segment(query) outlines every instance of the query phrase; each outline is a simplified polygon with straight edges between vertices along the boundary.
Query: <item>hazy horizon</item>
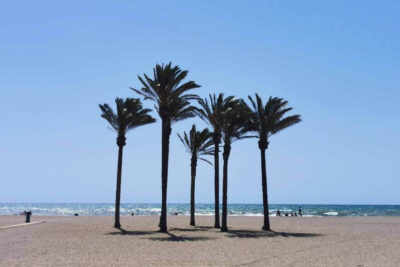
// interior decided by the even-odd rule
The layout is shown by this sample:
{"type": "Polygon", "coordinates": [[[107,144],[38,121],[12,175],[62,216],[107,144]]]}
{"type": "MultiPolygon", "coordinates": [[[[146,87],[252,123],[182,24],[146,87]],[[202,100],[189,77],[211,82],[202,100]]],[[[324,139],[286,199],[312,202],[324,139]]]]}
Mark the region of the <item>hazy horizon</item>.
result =
{"type": "MultiPolygon", "coordinates": [[[[330,206],[330,205],[334,206],[338,205],[339,206],[400,206],[400,204],[365,204],[343,203],[268,203],[271,205],[317,205],[330,206]]],[[[115,202],[0,202],[0,204],[115,204],[115,202]]],[[[161,205],[161,202],[121,202],[121,205],[130,204],[157,204],[161,205]]],[[[262,202],[258,203],[249,203],[243,202],[245,203],[228,203],[228,205],[232,204],[234,205],[238,205],[242,204],[247,205],[262,205],[262,202]]],[[[200,202],[196,202],[195,205],[214,205],[213,202],[206,203],[200,202]]],[[[189,205],[191,202],[168,202],[168,204],[185,204],[189,205]]],[[[219,205],[222,206],[222,204],[219,205]]]]}

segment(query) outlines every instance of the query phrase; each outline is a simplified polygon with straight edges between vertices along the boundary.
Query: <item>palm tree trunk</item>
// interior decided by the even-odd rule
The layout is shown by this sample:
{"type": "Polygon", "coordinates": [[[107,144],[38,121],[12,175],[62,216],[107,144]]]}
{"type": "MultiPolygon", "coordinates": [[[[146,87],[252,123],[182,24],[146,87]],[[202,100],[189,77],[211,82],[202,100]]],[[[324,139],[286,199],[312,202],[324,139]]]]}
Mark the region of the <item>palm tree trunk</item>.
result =
{"type": "Polygon", "coordinates": [[[216,228],[220,228],[219,209],[219,147],[220,141],[218,138],[214,138],[214,165],[215,177],[214,181],[215,185],[215,222],[214,227],[216,228]]]}
{"type": "Polygon", "coordinates": [[[231,150],[230,144],[226,144],[224,145],[223,158],[224,162],[223,163],[223,189],[222,218],[222,225],[221,230],[222,232],[226,232],[228,231],[227,224],[227,197],[228,177],[228,161],[230,153],[230,148],[231,150]]]}
{"type": "Polygon", "coordinates": [[[115,220],[114,227],[117,228],[121,228],[120,219],[120,205],[121,187],[122,167],[123,149],[123,145],[119,145],[118,159],[117,174],[116,192],[115,211],[115,220]]]}
{"type": "Polygon", "coordinates": [[[192,156],[191,165],[191,204],[191,208],[190,213],[191,211],[190,225],[195,226],[195,180],[196,176],[197,158],[194,156],[192,156]]]}
{"type": "Polygon", "coordinates": [[[169,149],[169,139],[171,131],[170,123],[164,119],[163,121],[162,119],[162,178],[162,201],[160,221],[160,231],[163,232],[167,232],[167,193],[168,175],[168,171],[169,149]]]}
{"type": "Polygon", "coordinates": [[[263,230],[268,231],[270,231],[269,211],[268,197],[267,192],[267,176],[266,169],[265,148],[260,148],[261,154],[261,161],[262,181],[262,188],[263,198],[264,218],[264,223],[263,230]]]}

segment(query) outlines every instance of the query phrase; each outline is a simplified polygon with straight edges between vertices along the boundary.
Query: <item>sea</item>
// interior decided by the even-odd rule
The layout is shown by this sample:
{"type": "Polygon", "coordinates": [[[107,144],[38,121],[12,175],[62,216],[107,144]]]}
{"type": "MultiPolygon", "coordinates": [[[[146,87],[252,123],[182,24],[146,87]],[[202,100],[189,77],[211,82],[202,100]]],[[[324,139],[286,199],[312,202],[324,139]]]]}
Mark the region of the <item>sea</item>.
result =
{"type": "MultiPolygon", "coordinates": [[[[299,207],[302,207],[302,212],[304,217],[360,216],[400,216],[400,205],[340,205],[298,204],[270,204],[269,209],[270,216],[275,216],[278,208],[282,214],[293,212],[298,212],[299,207]]],[[[83,216],[96,216],[113,215],[115,210],[114,204],[110,203],[14,203],[0,203],[0,215],[15,215],[25,211],[32,211],[33,215],[60,216],[71,216],[77,214],[83,216]]],[[[160,204],[147,204],[122,204],[120,209],[121,215],[129,215],[133,212],[136,215],[159,215],[161,210],[160,204]]],[[[228,215],[233,216],[263,216],[263,204],[228,204],[228,215]]],[[[168,214],[190,215],[190,204],[173,204],[168,203],[168,214]]],[[[214,204],[196,204],[196,215],[210,216],[214,215],[214,204]]]]}

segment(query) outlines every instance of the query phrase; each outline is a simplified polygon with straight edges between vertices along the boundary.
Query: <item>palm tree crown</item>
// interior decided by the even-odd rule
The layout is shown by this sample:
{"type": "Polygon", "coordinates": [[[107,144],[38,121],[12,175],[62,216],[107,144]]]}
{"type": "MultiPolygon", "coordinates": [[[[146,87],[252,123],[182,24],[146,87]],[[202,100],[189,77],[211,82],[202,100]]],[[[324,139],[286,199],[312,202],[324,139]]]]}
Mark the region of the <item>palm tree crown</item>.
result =
{"type": "Polygon", "coordinates": [[[213,155],[214,151],[212,147],[213,146],[212,133],[206,128],[201,131],[197,131],[195,125],[193,125],[188,135],[185,131],[183,136],[178,134],[179,138],[189,153],[199,159],[211,164],[211,162],[201,156],[209,155],[213,155]]]}
{"type": "Polygon", "coordinates": [[[146,74],[143,74],[144,78],[138,77],[143,86],[140,90],[132,88],[135,92],[143,96],[145,100],[149,99],[157,103],[155,107],[161,118],[167,120],[171,123],[195,116],[195,108],[191,106],[189,101],[198,98],[198,96],[193,94],[184,94],[188,91],[200,87],[193,81],[189,81],[181,84],[188,74],[188,71],[183,71],[177,66],[172,67],[170,62],[166,65],[162,64],[162,65],[157,64],[153,71],[153,78],[148,77],[146,74]]]}
{"type": "Polygon", "coordinates": [[[221,126],[221,132],[225,145],[230,144],[235,141],[239,139],[245,138],[249,137],[246,134],[251,130],[252,124],[250,124],[251,111],[247,105],[243,100],[233,100],[231,107],[229,107],[223,115],[223,118],[221,126]]]}
{"type": "Polygon", "coordinates": [[[220,93],[217,98],[215,94],[209,94],[209,102],[207,98],[198,100],[198,102],[201,107],[200,109],[197,109],[197,113],[200,117],[203,120],[210,125],[213,129],[215,135],[220,138],[221,134],[221,130],[224,118],[224,113],[235,104],[234,97],[230,96],[224,98],[224,94],[220,93]]]}
{"type": "Polygon", "coordinates": [[[252,137],[259,137],[259,144],[260,148],[267,149],[269,142],[269,138],[273,135],[284,129],[289,127],[301,121],[300,115],[294,115],[285,117],[286,113],[293,109],[285,106],[289,103],[281,98],[274,97],[270,97],[264,107],[261,99],[257,93],[255,100],[250,96],[248,97],[251,103],[253,116],[251,116],[252,131],[257,135],[252,137]]]}
{"type": "Polygon", "coordinates": [[[136,98],[126,98],[125,100],[120,98],[115,98],[116,108],[116,114],[113,110],[108,104],[99,105],[102,112],[101,117],[108,121],[113,130],[117,133],[119,137],[125,136],[128,131],[134,128],[147,124],[155,122],[155,120],[152,116],[148,114],[151,110],[149,109],[144,109],[140,100],[136,98]]]}

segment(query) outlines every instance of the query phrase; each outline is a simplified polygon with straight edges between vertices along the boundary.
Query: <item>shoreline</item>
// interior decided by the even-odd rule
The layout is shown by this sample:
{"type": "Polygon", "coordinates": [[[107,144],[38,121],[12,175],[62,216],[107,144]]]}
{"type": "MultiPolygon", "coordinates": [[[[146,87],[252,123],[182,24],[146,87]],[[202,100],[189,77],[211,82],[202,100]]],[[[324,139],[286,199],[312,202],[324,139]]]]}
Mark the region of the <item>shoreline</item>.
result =
{"type": "MultiPolygon", "coordinates": [[[[400,218],[400,215],[367,215],[361,216],[357,215],[351,216],[329,215],[323,216],[305,215],[301,216],[283,216],[285,215],[280,216],[270,215],[269,218],[328,218],[385,218],[400,218]]],[[[48,214],[45,215],[41,214],[33,214],[32,217],[58,217],[62,218],[77,217],[109,217],[113,219],[114,215],[80,215],[76,216],[72,215],[48,214]]],[[[263,218],[265,215],[258,215],[250,214],[248,215],[228,215],[228,217],[246,217],[263,218]]],[[[120,217],[160,217],[160,215],[135,215],[133,216],[124,214],[120,214],[120,217]]],[[[190,214],[180,214],[176,215],[168,214],[168,218],[171,217],[190,217],[190,214]]],[[[4,216],[17,217],[25,217],[25,215],[13,214],[0,214],[0,217],[4,216]]],[[[200,214],[202,215],[195,215],[195,217],[214,217],[214,214],[208,215],[200,214]]]]}
{"type": "MultiPolygon", "coordinates": [[[[73,204],[69,203],[59,204],[52,204],[48,203],[38,204],[31,203],[21,204],[0,204],[0,215],[14,215],[30,209],[34,215],[68,216],[72,216],[76,213],[80,215],[101,216],[106,215],[114,216],[115,204],[73,204]]],[[[400,216],[400,205],[341,205],[325,205],[320,204],[316,205],[301,205],[303,213],[303,217],[333,217],[338,216],[342,217],[353,216],[400,216]]],[[[161,211],[160,204],[121,204],[120,215],[129,215],[133,212],[136,216],[159,215],[161,211]]],[[[228,204],[228,216],[263,216],[263,206],[260,204],[228,204]]],[[[270,204],[269,209],[270,217],[274,217],[279,209],[282,215],[293,213],[298,213],[300,205],[274,204],[270,204]]],[[[180,215],[190,215],[190,204],[169,204],[167,213],[171,214],[176,213],[180,215]]],[[[196,204],[196,216],[214,216],[214,205],[210,204],[196,204]]]]}

